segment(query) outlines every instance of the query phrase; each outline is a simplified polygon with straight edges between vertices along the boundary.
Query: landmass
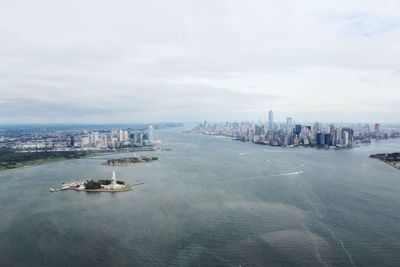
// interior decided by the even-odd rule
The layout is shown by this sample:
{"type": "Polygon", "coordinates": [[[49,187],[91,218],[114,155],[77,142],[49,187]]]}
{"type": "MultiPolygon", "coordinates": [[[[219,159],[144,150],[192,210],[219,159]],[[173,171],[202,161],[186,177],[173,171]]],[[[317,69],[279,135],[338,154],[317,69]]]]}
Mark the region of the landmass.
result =
{"type": "Polygon", "coordinates": [[[56,192],[64,190],[72,190],[90,192],[124,192],[133,190],[135,185],[143,184],[145,183],[141,181],[136,183],[132,185],[128,184],[123,181],[116,180],[115,172],[114,171],[111,179],[105,179],[96,181],[92,179],[89,179],[79,182],[64,183],[57,187],[51,187],[50,190],[52,192],[56,192]]]}
{"type": "Polygon", "coordinates": [[[128,157],[116,159],[112,159],[106,160],[103,164],[103,165],[112,166],[126,166],[135,164],[141,162],[148,162],[156,160],[158,160],[158,157],[150,157],[144,156],[140,156],[138,157],[128,157]]]}
{"type": "Polygon", "coordinates": [[[92,154],[92,153],[85,151],[54,151],[32,152],[18,152],[14,150],[6,149],[8,150],[0,150],[0,172],[5,172],[25,167],[29,167],[57,161],[69,159],[77,159],[82,157],[86,157],[92,154]]]}
{"type": "Polygon", "coordinates": [[[393,153],[382,153],[370,155],[370,158],[374,158],[382,161],[386,163],[395,168],[400,170],[400,152],[397,152],[393,153]]]}

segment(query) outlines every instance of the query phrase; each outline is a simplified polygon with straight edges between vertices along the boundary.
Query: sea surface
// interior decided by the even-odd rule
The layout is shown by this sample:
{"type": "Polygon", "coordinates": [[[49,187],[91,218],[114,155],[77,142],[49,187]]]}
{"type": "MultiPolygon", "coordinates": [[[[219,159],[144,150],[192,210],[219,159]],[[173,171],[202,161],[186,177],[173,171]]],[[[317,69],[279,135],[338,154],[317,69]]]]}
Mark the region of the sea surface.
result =
{"type": "Polygon", "coordinates": [[[381,141],[349,150],[319,150],[307,148],[277,148],[234,141],[228,138],[182,133],[177,129],[159,131],[157,136],[163,140],[162,148],[170,148],[170,151],[140,152],[136,155],[157,155],[161,160],[124,167],[113,167],[100,165],[105,158],[119,157],[133,154],[101,155],[94,158],[63,161],[0,174],[0,266],[176,266],[400,266],[400,171],[382,162],[367,157],[372,153],[400,151],[400,140],[381,141]],[[121,193],[92,193],[69,191],[50,193],[49,188],[60,183],[86,178],[110,178],[114,170],[118,179],[131,183],[143,180],[146,184],[137,186],[133,191],[121,193]]]}

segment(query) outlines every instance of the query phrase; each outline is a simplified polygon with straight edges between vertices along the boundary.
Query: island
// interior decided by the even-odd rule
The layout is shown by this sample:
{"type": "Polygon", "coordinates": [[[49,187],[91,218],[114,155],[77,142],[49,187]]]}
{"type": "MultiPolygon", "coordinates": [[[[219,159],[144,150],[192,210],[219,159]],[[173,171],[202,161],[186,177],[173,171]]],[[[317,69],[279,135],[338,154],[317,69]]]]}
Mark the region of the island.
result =
{"type": "Polygon", "coordinates": [[[80,182],[64,183],[57,187],[51,187],[50,190],[52,192],[56,192],[64,190],[72,190],[90,192],[124,192],[133,190],[135,185],[143,184],[145,182],[139,182],[132,185],[128,184],[123,181],[117,181],[115,173],[114,171],[111,180],[106,179],[102,180],[98,180],[96,181],[92,179],[88,179],[80,182]]]}
{"type": "Polygon", "coordinates": [[[148,162],[156,160],[158,160],[158,157],[152,157],[142,156],[136,157],[128,157],[116,159],[112,159],[106,160],[103,164],[103,165],[110,166],[126,166],[131,165],[142,162],[148,162]]]}
{"type": "Polygon", "coordinates": [[[382,153],[370,155],[370,158],[374,158],[382,161],[386,163],[395,168],[400,170],[400,152],[395,152],[397,153],[382,153]]]}

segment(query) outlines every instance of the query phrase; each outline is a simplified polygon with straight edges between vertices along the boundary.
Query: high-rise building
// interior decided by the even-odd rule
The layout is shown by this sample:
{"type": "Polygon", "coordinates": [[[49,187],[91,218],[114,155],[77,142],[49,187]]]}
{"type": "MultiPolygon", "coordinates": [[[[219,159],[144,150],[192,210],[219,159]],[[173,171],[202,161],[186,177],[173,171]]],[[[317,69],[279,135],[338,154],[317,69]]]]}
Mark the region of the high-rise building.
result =
{"type": "Polygon", "coordinates": [[[74,147],[75,145],[74,136],[71,135],[70,138],[70,147],[74,147]]]}
{"type": "Polygon", "coordinates": [[[336,133],[335,132],[335,127],[333,124],[329,126],[330,130],[329,132],[332,134],[336,133]]]}
{"type": "Polygon", "coordinates": [[[298,137],[299,136],[302,130],[302,125],[298,124],[297,124],[295,126],[295,133],[298,137]]]}
{"type": "Polygon", "coordinates": [[[119,142],[123,142],[124,134],[123,135],[123,130],[119,129],[121,130],[118,130],[118,140],[119,142]]]}
{"type": "Polygon", "coordinates": [[[344,145],[346,146],[351,145],[353,144],[354,130],[352,128],[344,127],[343,129],[342,127],[343,137],[344,145]],[[347,133],[347,145],[346,142],[345,137],[345,133],[347,133]]]}
{"type": "Polygon", "coordinates": [[[313,130],[316,131],[320,131],[321,129],[321,124],[319,122],[315,122],[314,125],[313,130]]]}
{"type": "Polygon", "coordinates": [[[268,129],[272,132],[274,132],[273,125],[274,125],[273,116],[273,111],[271,110],[270,109],[269,114],[268,129]]]}
{"type": "Polygon", "coordinates": [[[380,137],[381,132],[380,125],[381,124],[377,123],[375,125],[375,135],[376,137],[380,137]]]}
{"type": "Polygon", "coordinates": [[[286,130],[288,134],[294,133],[293,132],[293,119],[291,117],[287,117],[286,122],[286,130]]]}
{"type": "Polygon", "coordinates": [[[341,128],[337,128],[335,131],[335,145],[343,145],[342,133],[342,129],[341,128]]]}
{"type": "Polygon", "coordinates": [[[349,144],[349,132],[347,131],[343,131],[343,144],[346,148],[349,144]]]}
{"type": "Polygon", "coordinates": [[[138,142],[138,132],[136,129],[133,134],[133,143],[135,146],[138,142]]]}
{"type": "Polygon", "coordinates": [[[81,147],[85,147],[89,146],[90,142],[90,140],[89,136],[83,136],[81,140],[81,147]]]}
{"type": "Polygon", "coordinates": [[[126,131],[123,131],[123,141],[125,142],[129,140],[129,135],[128,131],[124,130],[126,131]]]}
{"type": "Polygon", "coordinates": [[[91,137],[91,142],[95,144],[99,139],[99,133],[97,132],[92,132],[91,137]]]}
{"type": "Polygon", "coordinates": [[[154,140],[153,126],[149,126],[148,129],[148,140],[149,144],[153,144],[154,140]]]}
{"type": "Polygon", "coordinates": [[[319,132],[316,135],[317,146],[318,145],[325,145],[325,133],[319,132]]]}

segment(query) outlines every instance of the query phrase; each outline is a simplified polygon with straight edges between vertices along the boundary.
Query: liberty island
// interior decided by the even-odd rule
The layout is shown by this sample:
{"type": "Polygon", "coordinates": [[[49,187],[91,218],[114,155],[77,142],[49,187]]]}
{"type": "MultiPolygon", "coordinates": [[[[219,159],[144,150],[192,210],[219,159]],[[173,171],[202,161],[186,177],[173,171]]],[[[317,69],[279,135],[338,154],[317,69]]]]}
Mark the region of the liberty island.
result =
{"type": "Polygon", "coordinates": [[[96,181],[91,179],[89,179],[79,182],[64,183],[59,187],[53,188],[52,186],[50,189],[51,192],[53,192],[70,189],[71,190],[90,192],[123,192],[130,191],[134,189],[134,185],[143,184],[143,182],[139,182],[133,185],[127,184],[123,181],[117,181],[115,171],[113,173],[111,180],[100,180],[96,181]]]}

